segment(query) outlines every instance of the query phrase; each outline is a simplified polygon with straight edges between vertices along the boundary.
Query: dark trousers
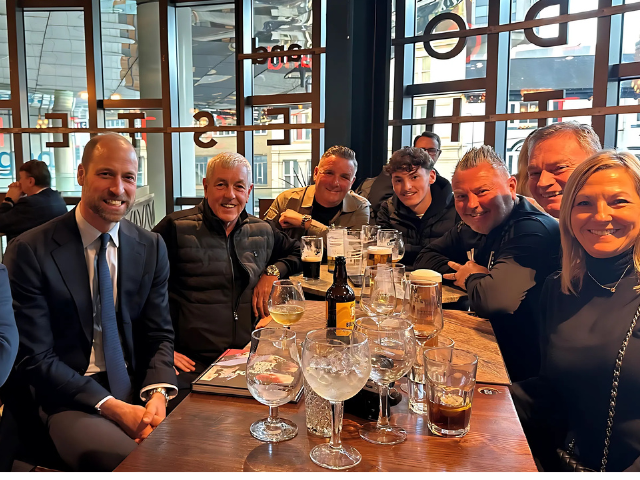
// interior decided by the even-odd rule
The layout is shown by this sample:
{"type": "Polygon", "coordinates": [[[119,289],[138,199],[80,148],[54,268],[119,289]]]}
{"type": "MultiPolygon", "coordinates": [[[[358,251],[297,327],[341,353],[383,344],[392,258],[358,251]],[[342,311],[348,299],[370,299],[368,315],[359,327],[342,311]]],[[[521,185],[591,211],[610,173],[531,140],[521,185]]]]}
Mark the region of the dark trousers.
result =
{"type": "MultiPolygon", "coordinates": [[[[44,423],[59,455],[72,471],[113,471],[138,445],[115,423],[101,416],[98,412],[92,413],[73,410],[64,411],[48,415],[40,407],[40,417],[44,423]]],[[[97,382],[108,388],[106,373],[92,376],[97,382]]]]}

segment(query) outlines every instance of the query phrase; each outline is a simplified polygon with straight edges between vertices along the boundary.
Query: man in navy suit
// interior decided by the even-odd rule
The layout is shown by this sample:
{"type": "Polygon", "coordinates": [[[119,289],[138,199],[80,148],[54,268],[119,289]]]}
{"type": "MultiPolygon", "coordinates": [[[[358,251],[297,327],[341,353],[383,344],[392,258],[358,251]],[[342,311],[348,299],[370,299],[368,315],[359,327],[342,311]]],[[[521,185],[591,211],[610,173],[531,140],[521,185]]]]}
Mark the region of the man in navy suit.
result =
{"type": "Polygon", "coordinates": [[[78,182],[82,187],[81,201],[73,211],[17,237],[8,248],[5,259],[11,283],[15,314],[20,336],[20,347],[16,365],[17,373],[30,385],[44,422],[60,456],[73,470],[112,470],[165,418],[167,401],[177,393],[173,359],[173,329],[169,314],[167,286],[169,266],[165,244],[159,235],[148,232],[123,219],[134,203],[138,163],[135,151],[125,138],[114,134],[95,136],[86,146],[78,173],[78,182]]]}
{"type": "Polygon", "coordinates": [[[5,382],[13,366],[16,356],[18,348],[18,333],[15,322],[10,288],[6,268],[5,266],[0,264],[0,387],[5,382]]]}

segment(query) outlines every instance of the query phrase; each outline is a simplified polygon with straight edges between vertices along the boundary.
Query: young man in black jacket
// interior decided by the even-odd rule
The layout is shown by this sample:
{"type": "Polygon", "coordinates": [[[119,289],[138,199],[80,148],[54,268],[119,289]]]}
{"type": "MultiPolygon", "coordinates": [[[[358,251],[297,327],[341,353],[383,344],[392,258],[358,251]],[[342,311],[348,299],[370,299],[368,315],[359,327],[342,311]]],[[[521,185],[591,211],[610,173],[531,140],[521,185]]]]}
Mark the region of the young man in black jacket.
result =
{"type": "Polygon", "coordinates": [[[438,175],[433,168],[436,160],[421,148],[405,147],[395,152],[384,169],[391,177],[394,193],[392,197],[383,202],[377,215],[376,224],[383,229],[396,229],[404,235],[405,254],[401,262],[411,269],[421,250],[434,240],[438,239],[453,227],[458,219],[453,202],[452,185],[444,178],[438,175]]]}
{"type": "Polygon", "coordinates": [[[253,187],[250,164],[242,155],[235,153],[222,153],[209,160],[204,181],[205,199],[197,207],[168,214],[153,230],[162,236],[167,246],[170,265],[169,290],[169,306],[176,336],[174,362],[178,375],[179,400],[188,393],[191,381],[228,348],[243,348],[250,340],[250,336],[259,319],[269,315],[267,304],[273,281],[300,272],[301,266],[299,243],[266,222],[246,213],[245,206],[253,187]]]}
{"type": "Polygon", "coordinates": [[[49,170],[45,162],[35,160],[30,160],[22,165],[19,170],[19,180],[10,184],[5,199],[0,205],[0,232],[5,233],[9,241],[24,232],[47,222],[67,212],[66,204],[61,195],[56,191],[50,188],[51,178],[49,170]]]}
{"type": "Polygon", "coordinates": [[[489,145],[469,150],[456,166],[452,183],[456,209],[462,221],[442,237],[425,247],[416,261],[415,267],[436,270],[468,292],[470,306],[479,316],[490,320],[512,381],[518,381],[537,375],[540,363],[539,328],[536,322],[539,298],[545,278],[559,268],[560,236],[557,221],[532,205],[523,197],[515,194],[516,180],[508,172],[504,163],[489,145]]]}

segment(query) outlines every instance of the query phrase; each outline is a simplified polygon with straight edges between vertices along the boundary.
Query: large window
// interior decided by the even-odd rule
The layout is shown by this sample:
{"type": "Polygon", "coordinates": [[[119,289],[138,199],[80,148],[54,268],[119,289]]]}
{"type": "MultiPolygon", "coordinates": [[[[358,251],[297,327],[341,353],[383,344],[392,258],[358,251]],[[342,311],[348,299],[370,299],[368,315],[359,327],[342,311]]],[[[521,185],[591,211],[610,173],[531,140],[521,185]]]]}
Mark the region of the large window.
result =
{"type": "Polygon", "coordinates": [[[404,18],[405,30],[399,32],[397,18],[392,32],[393,46],[391,96],[393,103],[402,102],[402,109],[391,107],[390,125],[394,125],[391,150],[409,144],[414,136],[428,128],[441,136],[443,142],[438,171],[449,177],[455,164],[470,147],[486,143],[494,146],[514,172],[517,167],[516,159],[525,137],[539,125],[569,120],[593,124],[605,147],[619,147],[640,153],[640,123],[638,119],[640,91],[640,38],[637,27],[640,11],[639,1],[614,2],[604,11],[612,14],[598,17],[598,10],[604,3],[597,0],[567,0],[567,11],[562,11],[558,4],[543,8],[534,18],[548,20],[545,24],[524,30],[522,23],[509,28],[512,23],[532,21],[526,14],[539,3],[535,0],[487,0],[442,2],[426,0],[396,0],[395,13],[415,12],[414,18],[404,18]],[[430,32],[424,32],[427,25],[443,12],[448,15],[430,32]],[[562,26],[553,20],[561,14],[569,14],[569,21],[562,26]],[[612,9],[622,3],[627,7],[622,16],[612,9]],[[464,27],[471,34],[458,38],[454,33],[464,27]],[[428,44],[422,36],[430,33],[436,35],[428,44]],[[487,33],[486,26],[500,29],[500,33],[487,33]],[[404,69],[398,69],[394,62],[402,62],[404,69]],[[609,38],[601,40],[600,30],[609,38]]]}

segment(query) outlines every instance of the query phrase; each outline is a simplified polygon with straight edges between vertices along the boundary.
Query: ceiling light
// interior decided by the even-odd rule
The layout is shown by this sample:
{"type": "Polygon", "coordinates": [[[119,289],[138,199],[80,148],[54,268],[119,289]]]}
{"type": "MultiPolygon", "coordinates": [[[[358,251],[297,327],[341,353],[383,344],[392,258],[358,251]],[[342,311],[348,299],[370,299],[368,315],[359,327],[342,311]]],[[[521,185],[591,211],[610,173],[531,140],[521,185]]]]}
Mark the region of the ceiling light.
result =
{"type": "Polygon", "coordinates": [[[122,98],[120,94],[114,93],[110,96],[111,101],[112,100],[120,100],[122,98]]]}
{"type": "Polygon", "coordinates": [[[88,100],[89,97],[88,92],[84,91],[83,91],[79,93],[80,98],[84,100],[88,100]]]}

